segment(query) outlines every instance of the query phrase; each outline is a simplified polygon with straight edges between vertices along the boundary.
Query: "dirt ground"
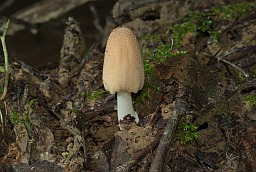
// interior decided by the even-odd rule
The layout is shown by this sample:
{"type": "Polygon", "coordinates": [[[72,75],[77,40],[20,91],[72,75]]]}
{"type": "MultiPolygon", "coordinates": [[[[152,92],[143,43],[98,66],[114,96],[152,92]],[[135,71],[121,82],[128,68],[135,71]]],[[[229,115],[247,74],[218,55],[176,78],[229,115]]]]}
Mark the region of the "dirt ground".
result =
{"type": "MultiPolygon", "coordinates": [[[[96,28],[102,27],[104,33],[101,40],[87,47],[81,30],[76,20],[70,16],[67,20],[63,43],[60,53],[60,59],[58,63],[42,65],[34,68],[19,60],[10,60],[10,76],[7,96],[0,102],[1,116],[0,171],[28,172],[33,171],[58,171],[115,172],[128,171],[145,172],[149,171],[200,172],[208,171],[227,172],[253,172],[256,168],[256,15],[255,2],[246,2],[237,0],[197,1],[161,0],[130,1],[120,0],[113,6],[113,17],[107,21],[104,27],[95,21],[96,28]],[[127,125],[124,130],[119,130],[116,111],[116,98],[105,90],[102,83],[102,70],[104,55],[104,49],[107,37],[112,29],[121,25],[131,28],[139,40],[142,51],[145,73],[145,84],[143,89],[136,94],[132,94],[135,110],[139,113],[140,121],[138,125],[132,122],[127,125]]],[[[1,79],[1,88],[5,85],[1,79]]],[[[1,78],[6,76],[1,72],[1,78]]]]}

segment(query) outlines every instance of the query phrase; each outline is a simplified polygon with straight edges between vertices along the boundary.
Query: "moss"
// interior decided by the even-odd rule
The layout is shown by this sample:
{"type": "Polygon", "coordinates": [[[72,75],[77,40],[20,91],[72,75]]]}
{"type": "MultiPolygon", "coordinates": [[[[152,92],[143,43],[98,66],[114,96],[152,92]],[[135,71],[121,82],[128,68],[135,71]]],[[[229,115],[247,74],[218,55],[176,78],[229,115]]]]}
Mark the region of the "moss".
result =
{"type": "Polygon", "coordinates": [[[188,52],[176,49],[173,49],[173,43],[164,44],[161,40],[161,38],[158,34],[154,33],[154,34],[145,35],[142,39],[141,42],[149,41],[148,43],[148,47],[144,49],[143,56],[144,61],[144,65],[145,83],[143,89],[138,95],[135,101],[137,102],[141,102],[142,103],[150,99],[149,90],[159,91],[160,87],[150,83],[157,78],[157,72],[155,68],[155,64],[159,64],[166,60],[170,58],[177,57],[183,55],[187,53],[188,52]]]}
{"type": "Polygon", "coordinates": [[[182,123],[180,126],[181,133],[180,138],[180,142],[183,146],[184,145],[192,141],[197,139],[199,136],[197,129],[198,129],[198,126],[194,125],[196,124],[186,123],[182,123]]]}
{"type": "Polygon", "coordinates": [[[206,33],[213,37],[215,41],[216,39],[217,41],[217,31],[215,31],[213,30],[213,26],[214,22],[212,18],[212,13],[206,12],[190,12],[188,15],[181,18],[180,18],[178,22],[181,23],[174,26],[170,26],[169,24],[169,29],[171,30],[173,39],[175,44],[175,48],[179,48],[181,45],[181,43],[185,35],[190,32],[193,33],[197,32],[206,33]]]}
{"type": "Polygon", "coordinates": [[[142,43],[151,43],[160,42],[161,41],[161,37],[160,34],[154,33],[153,34],[149,34],[145,35],[141,38],[142,43]]]}
{"type": "Polygon", "coordinates": [[[87,99],[92,100],[96,100],[100,98],[106,94],[107,92],[103,90],[94,90],[91,92],[83,92],[82,95],[87,99]]]}
{"type": "Polygon", "coordinates": [[[10,119],[11,123],[14,125],[18,124],[19,121],[20,123],[20,118],[18,113],[15,109],[13,112],[12,110],[12,115],[10,119]]]}
{"type": "Polygon", "coordinates": [[[240,3],[238,4],[234,4],[221,7],[214,8],[213,11],[212,9],[213,14],[218,15],[223,19],[231,19],[233,20],[245,15],[251,12],[255,7],[255,3],[240,3]]]}
{"type": "Polygon", "coordinates": [[[250,73],[251,71],[251,76],[254,78],[256,78],[256,69],[251,69],[250,73]]]}
{"type": "Polygon", "coordinates": [[[254,93],[253,95],[249,95],[244,97],[244,101],[248,101],[251,107],[252,106],[256,106],[256,94],[254,93]]]}
{"type": "Polygon", "coordinates": [[[32,98],[34,99],[29,99],[29,100],[25,105],[23,110],[13,110],[12,113],[12,117],[11,115],[10,120],[13,125],[17,125],[22,124],[27,128],[30,128],[31,127],[30,116],[34,111],[34,108],[33,108],[36,103],[37,103],[37,99],[36,99],[32,98]]]}
{"type": "Polygon", "coordinates": [[[82,113],[81,111],[75,108],[74,107],[71,111],[76,114],[79,115],[82,113]]]}
{"type": "Polygon", "coordinates": [[[152,77],[151,78],[156,76],[156,72],[154,68],[154,64],[159,64],[163,62],[165,60],[173,57],[177,57],[183,55],[187,53],[188,52],[176,49],[173,49],[173,46],[170,44],[161,44],[157,46],[156,47],[153,51],[148,49],[145,50],[143,54],[144,62],[144,70],[146,78],[148,77],[152,77]]]}
{"type": "Polygon", "coordinates": [[[12,115],[10,119],[10,120],[13,125],[17,125],[22,124],[28,128],[30,128],[30,123],[28,114],[21,114],[16,110],[15,109],[12,113],[12,115]]]}
{"type": "Polygon", "coordinates": [[[141,102],[139,103],[144,103],[146,101],[151,99],[151,97],[148,92],[150,91],[148,90],[158,91],[160,90],[160,86],[155,84],[150,84],[149,82],[145,82],[143,89],[141,90],[135,100],[136,103],[141,102]]]}
{"type": "Polygon", "coordinates": [[[175,47],[177,48],[181,46],[181,43],[185,35],[190,32],[195,32],[204,33],[209,35],[215,40],[213,41],[217,41],[218,34],[218,30],[215,30],[214,26],[219,22],[222,20],[233,19],[231,20],[237,19],[240,17],[244,16],[250,12],[255,8],[255,3],[239,3],[241,4],[226,5],[228,6],[218,7],[214,8],[209,11],[201,12],[191,12],[187,15],[183,17],[182,17],[178,20],[178,24],[174,26],[172,26],[169,24],[166,25],[168,29],[172,32],[172,39],[173,37],[175,47]]]}
{"type": "MultiPolygon", "coordinates": [[[[218,29],[213,27],[217,24],[216,21],[220,22],[219,21],[220,16],[222,20],[227,19],[233,19],[247,14],[254,9],[254,3],[240,3],[242,4],[237,4],[214,8],[208,11],[202,12],[191,12],[187,15],[180,18],[175,26],[171,26],[170,24],[166,24],[167,31],[163,34],[157,33],[148,34],[142,37],[140,41],[142,42],[144,49],[143,55],[144,61],[144,69],[146,81],[149,83],[156,78],[157,74],[154,66],[170,58],[181,56],[188,53],[182,50],[182,41],[187,33],[201,33],[209,35],[215,41],[217,41],[218,33],[218,29]],[[172,37],[170,42],[170,32],[172,37]]],[[[150,97],[146,92],[142,91],[139,96],[149,99],[150,97]]],[[[144,90],[147,90],[151,88],[146,88],[144,90]]]]}
{"type": "Polygon", "coordinates": [[[143,53],[144,61],[144,72],[146,80],[147,80],[148,77],[153,77],[154,79],[156,75],[156,71],[153,64],[154,59],[153,58],[152,52],[148,50],[147,50],[143,53]]]}
{"type": "Polygon", "coordinates": [[[172,46],[168,44],[166,45],[163,44],[163,45],[158,46],[155,50],[154,54],[156,61],[158,64],[163,62],[166,59],[170,58],[175,57],[186,54],[186,51],[177,50],[177,49],[174,51],[172,46]]]}

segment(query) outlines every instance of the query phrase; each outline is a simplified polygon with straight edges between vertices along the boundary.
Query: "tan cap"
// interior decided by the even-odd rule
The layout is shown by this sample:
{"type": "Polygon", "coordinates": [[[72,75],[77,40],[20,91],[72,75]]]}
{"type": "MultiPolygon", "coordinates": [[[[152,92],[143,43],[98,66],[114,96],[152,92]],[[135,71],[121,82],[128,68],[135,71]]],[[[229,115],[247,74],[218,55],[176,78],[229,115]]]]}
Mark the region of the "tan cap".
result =
{"type": "Polygon", "coordinates": [[[123,91],[132,92],[136,93],[143,87],[144,83],[144,72],[142,59],[138,41],[135,36],[131,30],[125,27],[116,27],[111,33],[108,39],[106,47],[104,60],[103,71],[103,82],[105,89],[109,91],[111,94],[115,94],[116,92],[123,91]]]}

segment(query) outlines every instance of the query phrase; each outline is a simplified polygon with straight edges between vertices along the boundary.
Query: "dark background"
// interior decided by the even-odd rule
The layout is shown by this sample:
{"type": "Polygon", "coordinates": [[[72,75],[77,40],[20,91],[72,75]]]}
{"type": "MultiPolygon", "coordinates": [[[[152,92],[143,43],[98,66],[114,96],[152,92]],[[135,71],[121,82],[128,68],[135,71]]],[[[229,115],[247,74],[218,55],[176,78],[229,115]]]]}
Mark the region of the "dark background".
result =
{"type": "MultiPolygon", "coordinates": [[[[19,59],[30,65],[36,67],[45,64],[50,63],[54,63],[58,61],[63,39],[65,24],[69,16],[74,17],[80,24],[84,37],[86,44],[86,48],[89,49],[91,44],[96,41],[101,41],[102,37],[95,27],[93,23],[94,18],[90,10],[90,5],[94,6],[97,12],[98,16],[100,20],[100,25],[104,27],[106,18],[111,16],[111,10],[116,0],[97,0],[99,1],[88,2],[81,6],[75,8],[62,16],[45,23],[36,25],[26,25],[24,29],[15,33],[14,35],[8,35],[6,38],[6,42],[8,50],[9,55],[11,59],[19,59]],[[36,30],[36,33],[32,33],[32,30],[36,30]]],[[[13,14],[25,9],[34,4],[41,1],[35,0],[8,0],[6,1],[0,1],[0,15],[2,20],[9,18],[11,19],[11,26],[13,22],[19,22],[13,16],[13,14]],[[10,2],[10,6],[6,7],[3,6],[7,1],[10,2]]]]}

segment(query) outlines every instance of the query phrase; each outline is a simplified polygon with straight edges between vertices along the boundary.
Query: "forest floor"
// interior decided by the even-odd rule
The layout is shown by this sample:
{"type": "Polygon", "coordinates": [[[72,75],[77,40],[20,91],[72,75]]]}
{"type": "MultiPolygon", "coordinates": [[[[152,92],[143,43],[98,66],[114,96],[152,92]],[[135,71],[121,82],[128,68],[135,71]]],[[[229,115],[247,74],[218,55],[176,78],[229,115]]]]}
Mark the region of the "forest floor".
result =
{"type": "MultiPolygon", "coordinates": [[[[97,172],[120,171],[135,171],[139,172],[154,171],[198,171],[253,172],[256,168],[256,12],[255,3],[239,1],[218,1],[214,2],[202,1],[195,2],[183,1],[170,1],[164,0],[160,2],[155,0],[137,1],[131,1],[119,0],[113,7],[113,18],[106,23],[101,42],[96,42],[85,52],[85,44],[79,24],[72,18],[68,19],[62,47],[60,51],[60,61],[51,65],[45,65],[34,68],[19,60],[11,60],[10,65],[10,75],[7,95],[4,100],[0,102],[1,116],[0,171],[13,171],[17,172],[36,171],[93,171],[97,172]],[[104,48],[107,37],[112,29],[123,24],[133,30],[139,41],[142,51],[145,73],[145,85],[141,91],[133,95],[134,107],[141,119],[138,125],[131,123],[125,129],[120,131],[117,123],[116,104],[116,98],[105,90],[102,83],[102,68],[104,56],[104,48]]],[[[1,73],[1,78],[5,78],[5,73],[1,73]]],[[[96,26],[100,28],[99,23],[95,22],[96,26]]],[[[1,80],[2,88],[5,82],[1,80]]]]}

